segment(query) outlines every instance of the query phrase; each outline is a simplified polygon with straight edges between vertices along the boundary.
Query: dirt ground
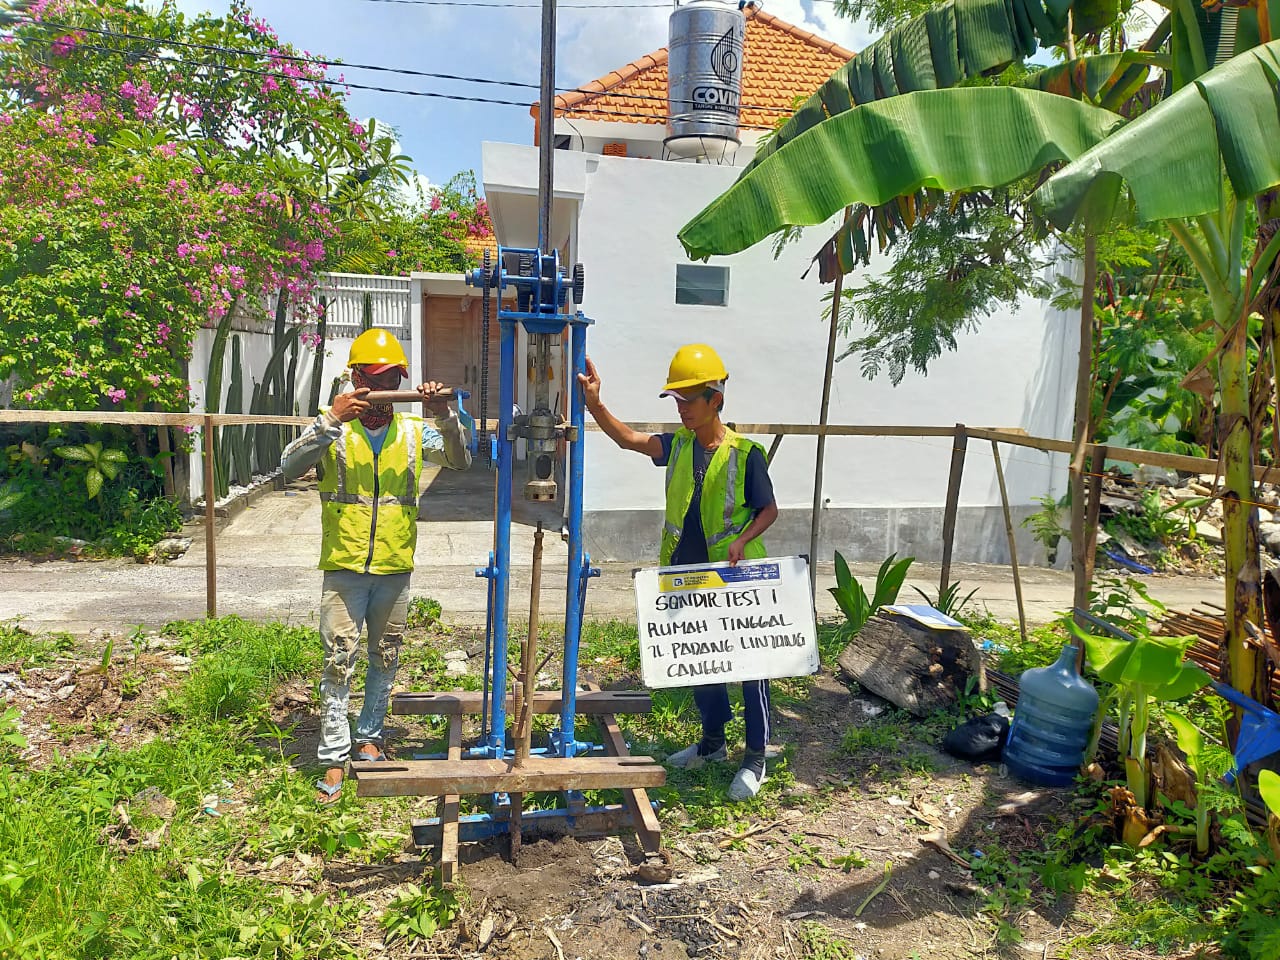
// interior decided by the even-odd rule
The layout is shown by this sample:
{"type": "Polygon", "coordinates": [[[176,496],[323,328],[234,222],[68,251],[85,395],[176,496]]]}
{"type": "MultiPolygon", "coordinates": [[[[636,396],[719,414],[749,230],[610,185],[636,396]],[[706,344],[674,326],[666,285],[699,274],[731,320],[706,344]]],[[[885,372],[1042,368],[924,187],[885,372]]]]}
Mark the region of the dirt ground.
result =
{"type": "MultiPolygon", "coordinates": [[[[1015,857],[1081,815],[1070,792],[1027,787],[991,766],[971,766],[937,750],[937,729],[911,724],[901,728],[922,733],[851,756],[839,747],[845,731],[887,716],[888,704],[854,689],[824,669],[805,696],[776,706],[775,743],[787,746],[783,756],[770,762],[793,777],[768,817],[736,818],[713,830],[693,831],[678,810],[663,814],[664,841],[674,872],[670,883],[646,883],[636,872],[644,858],[633,836],[526,842],[516,866],[504,858],[500,843],[462,847],[460,920],[428,945],[384,945],[374,923],[363,944],[372,954],[393,957],[499,957],[505,960],[570,960],[574,958],[813,958],[880,960],[1047,960],[1068,957],[1116,960],[1154,955],[1115,947],[1066,950],[1069,941],[1092,930],[1109,914],[1105,899],[1034,899],[1007,912],[1004,934],[985,908],[998,892],[983,888],[966,862],[995,848],[1015,857]]],[[[154,637],[144,653],[119,649],[105,671],[91,661],[15,671],[0,664],[3,699],[20,709],[32,763],[93,747],[108,738],[125,748],[157,735],[155,701],[191,664],[154,637]]],[[[375,913],[389,901],[398,885],[427,878],[434,859],[410,848],[407,822],[383,816],[378,801],[365,800],[353,808],[383,831],[406,836],[405,850],[391,862],[371,864],[297,856],[255,863],[247,852],[237,869],[274,882],[363,897],[375,913]]],[[[305,766],[318,724],[309,683],[297,682],[279,691],[271,708],[278,723],[294,723],[292,748],[305,766]]],[[[434,804],[425,798],[416,808],[431,814],[434,804]]]]}

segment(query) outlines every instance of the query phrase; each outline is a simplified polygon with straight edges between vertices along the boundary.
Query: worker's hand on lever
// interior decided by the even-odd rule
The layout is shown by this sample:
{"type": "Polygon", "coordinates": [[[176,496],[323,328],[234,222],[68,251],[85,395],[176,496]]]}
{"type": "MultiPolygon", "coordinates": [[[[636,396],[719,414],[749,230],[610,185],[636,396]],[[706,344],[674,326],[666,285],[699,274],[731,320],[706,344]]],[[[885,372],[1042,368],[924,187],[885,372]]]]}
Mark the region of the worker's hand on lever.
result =
{"type": "Polygon", "coordinates": [[[358,418],[369,409],[369,404],[364,398],[370,392],[368,388],[359,388],[352,391],[336,395],[331,406],[330,411],[334,417],[343,422],[349,422],[358,418]]]}
{"type": "Polygon", "coordinates": [[[448,400],[452,395],[447,393],[447,389],[444,384],[432,381],[420,384],[417,388],[418,392],[422,395],[429,411],[434,415],[439,416],[447,415],[449,411],[448,400]]]}
{"type": "Polygon", "coordinates": [[[601,380],[597,370],[590,358],[586,357],[586,372],[578,374],[578,381],[583,391],[585,408],[594,414],[600,405],[600,392],[601,380]]]}

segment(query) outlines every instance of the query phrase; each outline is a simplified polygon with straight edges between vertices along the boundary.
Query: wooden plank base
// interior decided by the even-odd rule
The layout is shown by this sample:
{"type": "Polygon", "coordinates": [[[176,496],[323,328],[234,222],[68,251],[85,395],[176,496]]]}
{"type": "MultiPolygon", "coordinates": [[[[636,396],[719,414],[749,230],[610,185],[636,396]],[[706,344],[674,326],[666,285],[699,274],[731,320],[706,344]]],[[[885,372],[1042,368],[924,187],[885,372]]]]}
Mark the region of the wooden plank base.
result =
{"type": "Polygon", "coordinates": [[[502,791],[510,793],[596,789],[616,789],[663,786],[666,778],[665,769],[649,757],[595,757],[571,759],[532,757],[522,767],[516,768],[511,761],[497,759],[355,762],[351,764],[352,777],[357,781],[357,796],[368,797],[481,794],[502,791]]]}
{"type": "MultiPolygon", "coordinates": [[[[479,715],[483,707],[482,691],[441,691],[437,692],[409,692],[394,694],[389,705],[392,715],[479,715]]],[[[576,700],[576,714],[583,715],[618,714],[643,714],[651,711],[651,698],[648,691],[579,691],[576,700]]],[[[562,698],[559,691],[539,691],[534,694],[534,712],[541,714],[559,714],[562,708],[562,698]]],[[[507,697],[506,708],[509,716],[514,707],[513,698],[507,697]]]]}

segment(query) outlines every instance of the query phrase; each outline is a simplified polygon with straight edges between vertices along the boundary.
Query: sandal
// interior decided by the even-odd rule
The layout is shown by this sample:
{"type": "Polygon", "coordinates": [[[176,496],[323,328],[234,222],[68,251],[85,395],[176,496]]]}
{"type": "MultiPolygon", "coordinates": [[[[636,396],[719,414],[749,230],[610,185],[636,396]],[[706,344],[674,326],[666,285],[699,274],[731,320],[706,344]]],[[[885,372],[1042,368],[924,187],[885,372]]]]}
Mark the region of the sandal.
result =
{"type": "Polygon", "coordinates": [[[384,752],[375,744],[370,743],[368,744],[362,744],[360,748],[353,759],[359,762],[374,762],[387,761],[388,759],[384,752]],[[374,756],[363,751],[364,746],[372,746],[377,752],[374,756]]]}
{"type": "Polygon", "coordinates": [[[316,781],[315,786],[318,792],[324,796],[316,796],[316,802],[321,805],[329,805],[337,802],[340,796],[344,780],[340,780],[336,783],[330,783],[323,778],[316,781]]]}

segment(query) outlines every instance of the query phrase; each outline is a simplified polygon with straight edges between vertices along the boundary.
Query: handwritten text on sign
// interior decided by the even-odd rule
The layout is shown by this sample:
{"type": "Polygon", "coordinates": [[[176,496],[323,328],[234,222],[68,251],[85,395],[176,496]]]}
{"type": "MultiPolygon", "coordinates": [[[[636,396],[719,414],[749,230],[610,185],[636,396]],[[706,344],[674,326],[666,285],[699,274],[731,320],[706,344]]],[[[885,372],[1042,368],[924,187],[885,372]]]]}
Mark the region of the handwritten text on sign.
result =
{"type": "Polygon", "coordinates": [[[641,569],[635,576],[642,677],[647,688],[658,688],[807,675],[817,672],[819,657],[807,562],[798,556],[741,562],[738,566],[714,565],[641,569]]]}

